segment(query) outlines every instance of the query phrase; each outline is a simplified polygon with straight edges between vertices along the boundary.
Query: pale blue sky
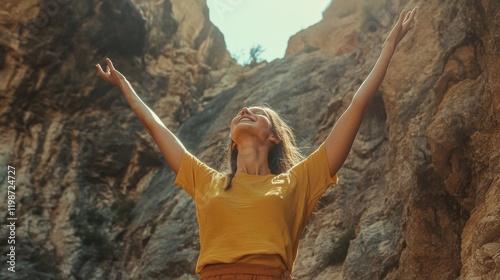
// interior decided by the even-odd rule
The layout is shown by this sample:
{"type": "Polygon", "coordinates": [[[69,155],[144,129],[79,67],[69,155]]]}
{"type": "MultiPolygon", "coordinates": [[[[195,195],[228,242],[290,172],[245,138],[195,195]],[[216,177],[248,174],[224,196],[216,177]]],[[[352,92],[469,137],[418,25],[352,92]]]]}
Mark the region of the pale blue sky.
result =
{"type": "Polygon", "coordinates": [[[210,12],[210,19],[221,31],[224,35],[227,47],[229,51],[240,63],[244,63],[249,57],[249,50],[252,46],[261,45],[265,50],[260,57],[269,62],[277,58],[281,58],[284,56],[289,38],[297,32],[310,26],[321,20],[323,12],[332,0],[207,0],[210,12]]]}

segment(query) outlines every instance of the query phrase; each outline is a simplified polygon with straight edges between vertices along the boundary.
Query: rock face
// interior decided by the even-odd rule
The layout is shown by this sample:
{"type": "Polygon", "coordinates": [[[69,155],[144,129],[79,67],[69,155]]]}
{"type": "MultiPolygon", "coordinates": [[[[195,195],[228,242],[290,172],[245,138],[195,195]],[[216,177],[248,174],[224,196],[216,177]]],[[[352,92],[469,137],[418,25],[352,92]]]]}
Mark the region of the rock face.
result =
{"type": "MultiPolygon", "coordinates": [[[[8,1],[0,3],[0,163],[16,167],[16,276],[20,279],[196,279],[194,272],[198,250],[197,227],[193,204],[189,196],[173,185],[174,175],[118,90],[99,80],[93,65],[109,55],[118,69],[127,76],[143,99],[181,139],[188,149],[208,164],[217,167],[228,133],[229,120],[241,106],[265,101],[288,118],[306,155],[322,142],[377,59],[383,41],[400,9],[420,5],[415,27],[399,46],[382,87],[366,114],[350,155],[339,174],[341,181],[323,196],[300,244],[294,272],[296,279],[497,279],[500,274],[500,62],[500,4],[495,0],[469,1],[399,2],[378,0],[369,2],[335,1],[325,12],[323,21],[291,37],[286,58],[251,69],[239,67],[227,53],[222,34],[210,23],[205,0],[118,1],[8,1]],[[336,262],[334,255],[343,234],[352,230],[355,234],[348,244],[347,257],[336,262]]],[[[2,214],[7,211],[7,171],[0,174],[2,214]]],[[[2,251],[1,262],[6,263],[8,251],[2,251]]],[[[2,237],[10,233],[6,226],[1,228],[2,237]]],[[[12,275],[3,268],[1,278],[12,275]]]]}

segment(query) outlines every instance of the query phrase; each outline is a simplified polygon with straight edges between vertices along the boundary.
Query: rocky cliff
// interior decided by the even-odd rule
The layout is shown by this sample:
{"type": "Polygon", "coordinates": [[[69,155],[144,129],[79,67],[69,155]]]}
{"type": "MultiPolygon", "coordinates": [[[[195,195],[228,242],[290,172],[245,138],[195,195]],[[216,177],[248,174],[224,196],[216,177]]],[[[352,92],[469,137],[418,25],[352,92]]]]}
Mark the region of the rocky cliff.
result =
{"type": "MultiPolygon", "coordinates": [[[[7,222],[7,165],[15,166],[16,276],[4,268],[0,272],[1,278],[24,279],[195,279],[194,270],[198,250],[197,227],[193,204],[189,196],[173,185],[174,175],[118,90],[99,80],[93,65],[108,55],[129,79],[143,99],[181,139],[189,150],[215,168],[228,135],[228,119],[242,106],[264,101],[285,115],[294,128],[305,155],[320,144],[374,64],[383,41],[400,9],[420,5],[415,27],[398,48],[386,78],[366,115],[347,162],[339,173],[340,179],[322,198],[301,242],[294,273],[296,279],[497,279],[500,272],[500,166],[500,6],[497,0],[465,1],[334,1],[324,14],[323,21],[291,37],[286,58],[251,69],[238,66],[227,53],[222,35],[210,22],[204,0],[116,1],[36,0],[10,1],[0,3],[0,160],[2,167],[0,208],[7,222]],[[339,248],[347,248],[347,257],[342,258],[339,248]]],[[[5,226],[0,229],[4,246],[11,231],[5,226]]],[[[10,251],[5,245],[0,260],[5,265],[10,251]]]]}

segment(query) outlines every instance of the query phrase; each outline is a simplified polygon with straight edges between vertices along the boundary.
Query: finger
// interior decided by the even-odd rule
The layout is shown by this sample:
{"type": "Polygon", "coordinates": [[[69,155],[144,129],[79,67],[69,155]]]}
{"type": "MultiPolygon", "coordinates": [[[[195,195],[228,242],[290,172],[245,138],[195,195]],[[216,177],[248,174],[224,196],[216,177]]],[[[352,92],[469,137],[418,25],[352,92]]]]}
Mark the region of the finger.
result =
{"type": "Polygon", "coordinates": [[[407,21],[410,16],[412,12],[410,11],[411,12],[407,12],[405,16],[404,21],[407,21]]]}
{"type": "Polygon", "coordinates": [[[409,21],[410,22],[412,21],[416,13],[417,9],[417,8],[416,6],[413,10],[412,8],[412,11],[408,13],[405,19],[405,22],[409,21]]]}
{"type": "Polygon", "coordinates": [[[96,64],[96,67],[100,75],[104,75],[105,74],[100,64],[98,64],[100,63],[96,64]]]}
{"type": "Polygon", "coordinates": [[[400,14],[398,21],[398,22],[401,21],[402,21],[402,18],[403,20],[405,14],[405,10],[403,9],[400,14]]]}
{"type": "Polygon", "coordinates": [[[112,62],[109,58],[106,58],[106,61],[109,68],[115,70],[115,69],[112,62]]]}
{"type": "Polygon", "coordinates": [[[401,11],[400,15],[396,23],[394,24],[393,29],[396,29],[401,27],[403,22],[403,19],[405,11],[403,11],[405,10],[401,11]]]}
{"type": "Polygon", "coordinates": [[[412,21],[418,9],[418,6],[417,6],[411,11],[410,18],[408,20],[412,21]]]}
{"type": "Polygon", "coordinates": [[[110,73],[110,69],[109,66],[106,66],[106,73],[110,73]]]}

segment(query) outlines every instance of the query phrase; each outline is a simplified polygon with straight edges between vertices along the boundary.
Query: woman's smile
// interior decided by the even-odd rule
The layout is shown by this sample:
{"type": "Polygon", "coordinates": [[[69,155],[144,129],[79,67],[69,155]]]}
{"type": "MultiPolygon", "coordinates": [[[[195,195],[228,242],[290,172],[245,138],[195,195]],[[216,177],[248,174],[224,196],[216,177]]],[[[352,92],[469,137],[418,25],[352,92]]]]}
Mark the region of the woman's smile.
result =
{"type": "Polygon", "coordinates": [[[245,122],[255,122],[255,120],[254,120],[248,116],[243,116],[239,119],[238,123],[245,122]]]}

